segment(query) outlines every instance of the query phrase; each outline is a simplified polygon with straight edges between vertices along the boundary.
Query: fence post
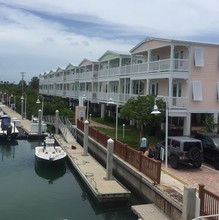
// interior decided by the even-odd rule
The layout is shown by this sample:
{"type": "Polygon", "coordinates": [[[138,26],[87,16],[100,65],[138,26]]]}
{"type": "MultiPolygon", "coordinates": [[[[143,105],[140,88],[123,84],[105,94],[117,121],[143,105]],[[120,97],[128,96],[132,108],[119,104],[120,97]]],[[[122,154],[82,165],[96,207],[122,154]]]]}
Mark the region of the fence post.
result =
{"type": "Polygon", "coordinates": [[[196,188],[191,186],[184,186],[183,199],[183,207],[182,220],[186,220],[193,219],[196,217],[196,188]]]}
{"type": "Polygon", "coordinates": [[[113,158],[114,146],[114,142],[111,138],[107,140],[107,157],[106,172],[106,180],[112,180],[113,178],[113,158]]]}
{"type": "Polygon", "coordinates": [[[205,214],[203,213],[204,205],[204,189],[205,185],[203,184],[199,184],[199,191],[200,205],[200,215],[201,215],[205,214]]]}
{"type": "Polygon", "coordinates": [[[58,134],[59,125],[58,124],[59,116],[59,112],[60,111],[56,110],[55,115],[55,133],[58,134]]]}
{"type": "Polygon", "coordinates": [[[88,154],[88,131],[89,121],[87,120],[85,120],[84,125],[84,146],[83,144],[84,151],[83,156],[87,156],[88,154]]]}

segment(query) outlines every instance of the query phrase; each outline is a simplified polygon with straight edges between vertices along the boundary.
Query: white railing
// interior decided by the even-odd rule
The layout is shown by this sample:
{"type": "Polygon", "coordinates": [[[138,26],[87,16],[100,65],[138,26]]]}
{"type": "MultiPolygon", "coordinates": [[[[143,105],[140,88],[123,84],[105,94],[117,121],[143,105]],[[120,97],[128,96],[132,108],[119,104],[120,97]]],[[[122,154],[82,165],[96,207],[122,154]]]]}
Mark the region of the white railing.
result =
{"type": "Polygon", "coordinates": [[[214,219],[214,220],[219,219],[219,214],[216,214],[212,215],[201,216],[191,219],[194,220],[201,220],[214,219]]]}

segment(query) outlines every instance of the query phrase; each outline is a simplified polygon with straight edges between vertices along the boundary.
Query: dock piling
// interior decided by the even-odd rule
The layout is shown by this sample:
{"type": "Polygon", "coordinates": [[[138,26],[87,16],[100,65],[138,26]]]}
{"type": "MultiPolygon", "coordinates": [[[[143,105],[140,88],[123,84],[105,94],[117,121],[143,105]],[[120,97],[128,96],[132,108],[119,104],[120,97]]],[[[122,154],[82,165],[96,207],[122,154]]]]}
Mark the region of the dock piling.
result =
{"type": "Polygon", "coordinates": [[[87,120],[85,120],[84,125],[84,143],[83,147],[84,149],[83,156],[88,156],[88,131],[89,121],[87,120]]]}
{"type": "Polygon", "coordinates": [[[114,142],[111,138],[107,140],[107,158],[106,173],[106,180],[112,180],[113,178],[113,158],[114,146],[114,142]]]}

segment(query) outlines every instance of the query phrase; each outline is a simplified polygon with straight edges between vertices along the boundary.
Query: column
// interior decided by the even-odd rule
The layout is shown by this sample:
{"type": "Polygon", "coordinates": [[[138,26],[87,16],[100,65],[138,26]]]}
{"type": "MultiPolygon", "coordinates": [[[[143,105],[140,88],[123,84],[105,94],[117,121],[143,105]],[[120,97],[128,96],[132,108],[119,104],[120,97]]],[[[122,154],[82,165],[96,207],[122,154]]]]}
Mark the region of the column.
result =
{"type": "Polygon", "coordinates": [[[101,118],[104,118],[105,114],[105,104],[101,104],[101,118]]]}

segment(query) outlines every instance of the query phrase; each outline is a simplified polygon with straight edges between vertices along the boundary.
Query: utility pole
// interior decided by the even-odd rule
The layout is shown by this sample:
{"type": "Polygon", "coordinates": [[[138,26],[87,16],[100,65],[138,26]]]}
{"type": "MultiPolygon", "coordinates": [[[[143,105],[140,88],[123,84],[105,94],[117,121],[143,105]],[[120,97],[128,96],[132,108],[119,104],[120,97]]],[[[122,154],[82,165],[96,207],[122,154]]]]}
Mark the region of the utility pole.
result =
{"type": "Polygon", "coordinates": [[[21,72],[22,78],[22,94],[23,96],[24,88],[24,78],[25,72],[21,72]]]}
{"type": "Polygon", "coordinates": [[[24,116],[23,113],[24,115],[23,111],[23,107],[24,101],[23,103],[24,99],[23,101],[24,97],[23,99],[24,89],[24,78],[25,72],[21,72],[22,78],[22,88],[21,101],[21,112],[22,120],[24,116]]]}

